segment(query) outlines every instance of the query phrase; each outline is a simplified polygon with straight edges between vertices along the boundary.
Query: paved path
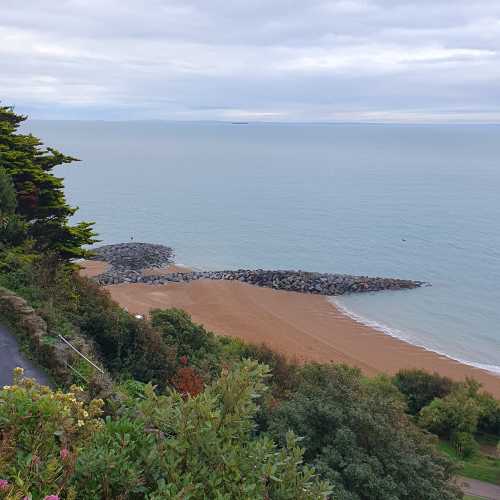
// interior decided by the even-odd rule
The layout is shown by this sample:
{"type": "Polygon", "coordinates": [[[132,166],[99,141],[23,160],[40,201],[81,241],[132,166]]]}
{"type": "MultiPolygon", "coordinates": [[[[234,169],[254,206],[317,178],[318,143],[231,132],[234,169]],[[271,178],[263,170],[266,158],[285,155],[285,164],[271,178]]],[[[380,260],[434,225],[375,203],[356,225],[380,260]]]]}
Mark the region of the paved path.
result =
{"type": "Polygon", "coordinates": [[[23,354],[20,350],[16,339],[4,326],[0,325],[0,387],[12,384],[12,372],[17,366],[24,367],[26,377],[34,378],[40,383],[46,385],[50,385],[50,381],[47,375],[23,354]]]}
{"type": "Polygon", "coordinates": [[[458,477],[459,483],[462,489],[466,494],[480,497],[489,500],[500,500],[500,486],[485,482],[467,478],[463,477],[458,477]]]}

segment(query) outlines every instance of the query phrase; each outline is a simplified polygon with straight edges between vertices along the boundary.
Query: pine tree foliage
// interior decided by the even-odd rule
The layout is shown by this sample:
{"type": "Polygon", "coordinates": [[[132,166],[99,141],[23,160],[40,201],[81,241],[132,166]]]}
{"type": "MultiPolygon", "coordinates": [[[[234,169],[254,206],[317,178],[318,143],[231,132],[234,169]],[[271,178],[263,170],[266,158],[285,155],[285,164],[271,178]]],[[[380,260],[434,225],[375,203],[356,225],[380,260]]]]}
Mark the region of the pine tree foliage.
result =
{"type": "Polygon", "coordinates": [[[53,169],[58,166],[75,162],[76,158],[65,155],[53,148],[45,147],[39,139],[31,134],[21,134],[18,130],[27,117],[15,113],[12,107],[0,106],[0,169],[4,169],[11,178],[14,184],[17,202],[16,213],[27,222],[28,234],[36,243],[37,249],[55,251],[64,258],[81,257],[86,253],[81,246],[95,242],[91,223],[81,222],[75,225],[69,225],[69,218],[75,214],[77,209],[69,205],[65,197],[63,179],[54,175],[53,169]]]}

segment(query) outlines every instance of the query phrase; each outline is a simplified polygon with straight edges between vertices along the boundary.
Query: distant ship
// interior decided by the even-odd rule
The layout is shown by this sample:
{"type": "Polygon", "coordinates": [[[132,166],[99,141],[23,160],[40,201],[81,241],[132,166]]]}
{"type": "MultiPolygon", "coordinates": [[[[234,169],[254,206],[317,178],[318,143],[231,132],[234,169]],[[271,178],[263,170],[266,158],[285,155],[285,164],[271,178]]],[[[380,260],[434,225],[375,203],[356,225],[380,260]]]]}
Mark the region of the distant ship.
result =
{"type": "Polygon", "coordinates": [[[231,122],[232,125],[247,125],[250,123],[248,122],[231,122]]]}

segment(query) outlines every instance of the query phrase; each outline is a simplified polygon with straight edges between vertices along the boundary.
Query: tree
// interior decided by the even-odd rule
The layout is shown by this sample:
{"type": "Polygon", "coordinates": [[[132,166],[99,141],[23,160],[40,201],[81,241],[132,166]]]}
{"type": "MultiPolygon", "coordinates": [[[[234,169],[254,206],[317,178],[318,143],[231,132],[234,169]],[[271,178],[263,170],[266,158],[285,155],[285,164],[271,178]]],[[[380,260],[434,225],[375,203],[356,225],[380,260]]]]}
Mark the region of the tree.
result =
{"type": "Polygon", "coordinates": [[[456,385],[451,379],[442,376],[436,373],[429,373],[422,370],[414,369],[408,369],[404,370],[400,370],[395,376],[393,380],[398,389],[406,396],[409,414],[416,415],[423,407],[428,405],[433,399],[445,397],[453,390],[456,385]]]}
{"type": "Polygon", "coordinates": [[[16,245],[20,244],[24,238],[26,228],[24,222],[21,217],[15,214],[16,206],[17,208],[16,192],[11,178],[4,168],[0,168],[0,248],[7,246],[16,245]]]}
{"type": "Polygon", "coordinates": [[[302,382],[294,395],[271,412],[269,419],[269,433],[279,443],[283,443],[288,429],[303,437],[306,462],[317,468],[324,478],[332,483],[336,493],[335,499],[348,500],[448,500],[461,498],[460,493],[450,482],[453,471],[452,464],[436,451],[429,437],[416,427],[405,413],[405,405],[401,395],[387,377],[369,381],[363,378],[359,370],[343,366],[312,365],[304,368],[302,382]]]}
{"type": "Polygon", "coordinates": [[[65,199],[63,180],[51,172],[56,166],[77,161],[74,157],[67,156],[52,148],[44,148],[42,141],[30,134],[24,135],[16,132],[27,117],[15,113],[12,107],[0,107],[0,168],[4,169],[11,177],[15,188],[17,205],[16,213],[25,219],[28,225],[28,233],[35,241],[37,249],[42,251],[49,250],[55,251],[64,259],[84,256],[85,252],[81,246],[95,242],[92,223],[84,222],[74,225],[69,225],[69,218],[78,210],[70,206],[65,199]]]}
{"type": "Polygon", "coordinates": [[[471,397],[462,387],[444,398],[436,398],[427,406],[421,410],[418,417],[418,421],[421,426],[429,431],[442,437],[449,438],[456,432],[474,434],[477,430],[477,426],[479,417],[480,409],[475,399],[471,397]]]}
{"type": "Polygon", "coordinates": [[[190,364],[202,369],[205,371],[218,372],[220,348],[217,343],[214,334],[208,331],[201,325],[195,324],[191,319],[190,315],[183,310],[172,308],[173,309],[155,310],[151,311],[151,325],[160,332],[165,343],[171,346],[175,346],[178,358],[187,358],[190,364]]]}
{"type": "Polygon", "coordinates": [[[4,168],[0,168],[0,214],[4,215],[13,214],[15,211],[17,204],[15,189],[11,178],[4,168]]]}

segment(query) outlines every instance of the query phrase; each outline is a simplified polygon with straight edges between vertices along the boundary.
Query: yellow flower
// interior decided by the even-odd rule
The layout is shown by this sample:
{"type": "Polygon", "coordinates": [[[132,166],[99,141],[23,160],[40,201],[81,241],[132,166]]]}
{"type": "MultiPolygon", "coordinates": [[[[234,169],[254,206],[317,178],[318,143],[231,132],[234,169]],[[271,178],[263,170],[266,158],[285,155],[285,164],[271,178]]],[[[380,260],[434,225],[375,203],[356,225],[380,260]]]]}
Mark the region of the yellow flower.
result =
{"type": "Polygon", "coordinates": [[[84,425],[84,421],[82,420],[78,420],[77,424],[78,426],[79,427],[85,426],[84,425]]]}
{"type": "Polygon", "coordinates": [[[14,370],[14,373],[18,375],[20,375],[24,374],[24,368],[20,367],[16,367],[14,370]]]}
{"type": "Polygon", "coordinates": [[[89,415],[89,414],[88,412],[84,410],[83,413],[83,415],[86,419],[89,415]]]}

